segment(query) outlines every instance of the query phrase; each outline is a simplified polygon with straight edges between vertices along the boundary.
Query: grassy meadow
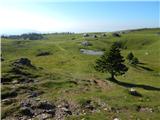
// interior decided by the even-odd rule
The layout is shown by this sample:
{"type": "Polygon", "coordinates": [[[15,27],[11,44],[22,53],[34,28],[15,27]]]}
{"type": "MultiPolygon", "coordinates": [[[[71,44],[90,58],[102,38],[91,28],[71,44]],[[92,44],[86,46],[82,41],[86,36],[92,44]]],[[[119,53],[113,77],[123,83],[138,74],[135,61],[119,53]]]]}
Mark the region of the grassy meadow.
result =
{"type": "MultiPolygon", "coordinates": [[[[103,33],[87,33],[90,35],[97,35],[97,38],[89,37],[83,37],[83,34],[43,34],[44,38],[41,40],[1,39],[1,44],[2,48],[1,52],[4,59],[1,63],[2,67],[1,72],[2,79],[5,75],[9,79],[18,80],[18,78],[13,78],[14,74],[10,72],[12,62],[20,58],[28,58],[37,69],[33,70],[28,68],[25,70],[39,82],[22,84],[15,84],[11,82],[8,84],[1,84],[1,92],[3,96],[14,89],[21,91],[28,89],[42,91],[44,92],[37,97],[57,104],[62,100],[68,101],[77,105],[83,114],[77,115],[69,115],[65,116],[65,120],[112,120],[116,118],[120,120],[160,120],[160,33],[159,35],[160,29],[156,29],[146,29],[130,31],[124,33],[120,33],[120,37],[112,36],[112,33],[105,33],[107,36],[102,36],[103,33]],[[121,49],[121,53],[125,59],[130,51],[138,58],[141,64],[134,66],[130,64],[125,60],[125,64],[129,69],[125,75],[115,77],[120,82],[119,84],[109,81],[110,74],[97,72],[94,68],[95,60],[101,56],[82,54],[79,49],[84,49],[108,51],[111,45],[118,40],[123,44],[124,48],[121,49]],[[84,113],[82,104],[87,100],[91,100],[94,104],[95,110],[86,110],[84,113]],[[130,87],[135,89],[143,96],[139,97],[129,94],[130,87]],[[35,56],[40,51],[49,51],[51,54],[44,56],[35,56]],[[80,43],[84,41],[88,41],[93,45],[89,46],[84,46],[80,43]],[[104,103],[104,105],[98,105],[104,103]],[[151,108],[151,111],[147,110],[151,108]]],[[[14,97],[15,101],[10,104],[1,104],[2,110],[1,116],[4,120],[8,116],[13,116],[17,114],[19,110],[20,103],[23,99],[27,99],[28,95],[26,92],[18,92],[18,96],[14,97]]]]}

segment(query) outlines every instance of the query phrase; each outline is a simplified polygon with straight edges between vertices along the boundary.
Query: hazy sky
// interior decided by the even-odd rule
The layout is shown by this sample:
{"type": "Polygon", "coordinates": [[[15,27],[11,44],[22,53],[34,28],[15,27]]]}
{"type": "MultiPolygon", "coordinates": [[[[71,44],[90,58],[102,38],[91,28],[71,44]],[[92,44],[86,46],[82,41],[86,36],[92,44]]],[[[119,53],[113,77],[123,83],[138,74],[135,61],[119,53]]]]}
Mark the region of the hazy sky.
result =
{"type": "Polygon", "coordinates": [[[26,32],[67,32],[65,31],[74,32],[82,32],[105,31],[111,31],[125,29],[129,29],[149,27],[160,27],[159,23],[160,21],[160,14],[159,12],[160,2],[156,1],[135,1],[135,0],[131,2],[127,1],[119,1],[121,0],[113,1],[101,1],[101,2],[90,0],[88,2],[84,1],[78,0],[79,2],[63,0],[56,0],[58,1],[52,0],[0,0],[0,34],[18,34],[26,32]]]}

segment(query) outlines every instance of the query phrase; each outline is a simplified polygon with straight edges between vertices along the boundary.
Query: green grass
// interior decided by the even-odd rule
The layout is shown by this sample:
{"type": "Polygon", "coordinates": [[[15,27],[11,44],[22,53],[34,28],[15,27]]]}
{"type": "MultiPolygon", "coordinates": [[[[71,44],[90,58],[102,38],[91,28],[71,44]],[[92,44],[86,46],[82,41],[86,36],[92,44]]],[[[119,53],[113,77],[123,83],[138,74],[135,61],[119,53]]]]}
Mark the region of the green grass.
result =
{"type": "MultiPolygon", "coordinates": [[[[105,86],[100,86],[93,84],[91,84],[84,81],[88,80],[92,80],[94,79],[102,81],[107,81],[106,78],[108,78],[110,74],[100,73],[94,70],[93,66],[96,60],[99,56],[86,55],[79,53],[81,48],[87,49],[100,50],[108,50],[113,42],[117,41],[121,41],[128,49],[122,49],[122,54],[125,58],[129,52],[133,52],[134,55],[138,58],[141,63],[145,63],[142,66],[146,68],[152,69],[152,71],[145,69],[141,67],[137,67],[131,66],[126,60],[125,64],[129,67],[129,71],[125,75],[117,77],[117,80],[124,82],[133,84],[138,85],[143,85],[150,86],[156,88],[160,87],[160,36],[156,33],[160,31],[160,29],[149,29],[145,30],[137,31],[132,31],[128,33],[120,35],[122,37],[114,37],[109,34],[105,37],[99,37],[100,35],[98,33],[98,38],[84,38],[81,34],[65,35],[60,34],[56,35],[52,34],[44,35],[48,39],[31,41],[32,40],[16,40],[2,39],[1,43],[2,47],[2,56],[4,57],[5,61],[2,62],[2,75],[6,73],[10,70],[10,64],[16,59],[23,57],[29,58],[36,67],[40,67],[44,68],[40,71],[29,71],[32,73],[41,75],[37,78],[40,82],[35,85],[37,89],[43,90],[45,92],[39,97],[54,101],[58,98],[69,99],[77,102],[82,101],[85,99],[93,99],[91,100],[101,99],[102,100],[111,106],[122,109],[127,108],[125,112],[116,113],[112,112],[107,112],[102,110],[100,113],[87,113],[87,115],[77,116],[65,118],[71,120],[81,120],[83,117],[86,120],[108,120],[112,119],[116,117],[126,120],[130,119],[134,120],[139,118],[143,120],[149,119],[154,120],[160,120],[160,115],[159,117],[160,112],[156,111],[156,110],[160,104],[160,91],[145,89],[141,87],[137,87],[136,90],[142,94],[142,98],[132,96],[128,94],[128,88],[116,84],[108,81],[105,86]],[[154,108],[155,112],[151,113],[141,112],[136,112],[136,107],[138,105],[150,107],[154,108]],[[39,50],[52,52],[52,54],[47,56],[36,56],[39,50]],[[92,46],[84,47],[80,43],[85,40],[92,42],[92,46]],[[73,83],[77,82],[78,84],[73,83]]],[[[10,90],[12,85],[2,85],[2,93],[10,90]]],[[[5,106],[1,105],[6,109],[2,109],[4,116],[6,112],[10,110],[14,110],[12,106],[5,106]]],[[[19,95],[16,99],[21,99],[19,95]]]]}

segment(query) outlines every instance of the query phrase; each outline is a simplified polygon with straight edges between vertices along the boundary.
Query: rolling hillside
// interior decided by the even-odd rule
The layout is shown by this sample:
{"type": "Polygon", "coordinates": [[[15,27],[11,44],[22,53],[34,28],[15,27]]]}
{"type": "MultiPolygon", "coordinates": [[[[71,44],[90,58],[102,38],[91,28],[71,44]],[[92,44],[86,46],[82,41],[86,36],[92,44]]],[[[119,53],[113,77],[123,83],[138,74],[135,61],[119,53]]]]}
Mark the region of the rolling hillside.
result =
{"type": "MultiPolygon", "coordinates": [[[[6,120],[16,119],[27,119],[31,118],[35,120],[45,117],[47,119],[64,120],[62,119],[71,120],[146,120],[160,120],[160,39],[160,28],[156,29],[149,29],[131,30],[119,32],[119,37],[115,36],[111,33],[88,33],[89,37],[84,37],[83,34],[43,34],[43,39],[39,40],[6,39],[2,38],[1,42],[2,50],[1,61],[2,59],[2,81],[1,86],[2,90],[2,118],[6,120]],[[125,64],[130,68],[125,75],[116,77],[116,78],[120,82],[116,83],[109,81],[110,74],[101,73],[94,70],[94,66],[96,59],[100,57],[99,55],[94,55],[84,54],[79,51],[82,49],[100,51],[108,51],[113,42],[120,42],[122,46],[121,52],[125,59],[129,52],[131,52],[139,59],[140,63],[136,66],[130,65],[126,59],[125,64]],[[37,115],[27,115],[32,113],[26,114],[22,108],[21,103],[25,100],[30,100],[32,105],[36,101],[41,102],[46,101],[52,104],[54,115],[52,117],[47,111],[37,115]],[[130,94],[129,91],[132,87],[142,96],[135,96],[130,94]],[[24,65],[20,62],[21,58],[26,58],[28,63],[24,65]],[[88,42],[92,45],[82,45],[83,40],[88,42]],[[30,96],[35,92],[36,92],[36,96],[30,96]],[[64,107],[67,103],[68,107],[64,107]],[[94,34],[98,37],[93,37],[94,34]]],[[[38,104],[35,108],[30,107],[36,111],[38,104]]]]}

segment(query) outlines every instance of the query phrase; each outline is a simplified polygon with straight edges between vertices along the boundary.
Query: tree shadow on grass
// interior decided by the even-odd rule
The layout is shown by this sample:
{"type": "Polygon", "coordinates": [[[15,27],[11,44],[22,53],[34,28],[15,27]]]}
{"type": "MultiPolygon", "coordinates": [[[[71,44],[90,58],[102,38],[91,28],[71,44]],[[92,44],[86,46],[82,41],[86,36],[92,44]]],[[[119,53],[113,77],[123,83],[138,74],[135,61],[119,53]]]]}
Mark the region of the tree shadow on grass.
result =
{"type": "Polygon", "coordinates": [[[148,71],[154,71],[154,70],[148,67],[142,65],[147,65],[144,63],[139,63],[136,65],[130,65],[133,67],[137,69],[142,69],[148,71]]]}
{"type": "Polygon", "coordinates": [[[133,87],[138,88],[142,88],[146,90],[159,91],[160,91],[160,88],[155,87],[147,85],[140,84],[136,84],[130,83],[119,81],[115,79],[108,78],[107,80],[108,80],[121,86],[129,88],[133,87]]]}
{"type": "Polygon", "coordinates": [[[137,65],[138,67],[148,71],[154,71],[154,70],[148,67],[143,66],[139,65],[137,65]]]}

